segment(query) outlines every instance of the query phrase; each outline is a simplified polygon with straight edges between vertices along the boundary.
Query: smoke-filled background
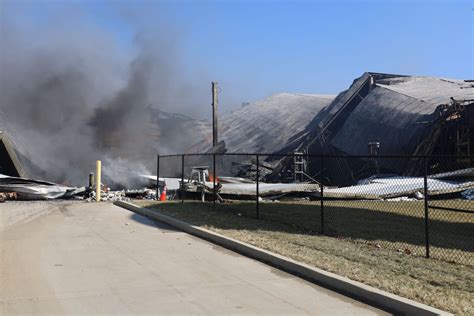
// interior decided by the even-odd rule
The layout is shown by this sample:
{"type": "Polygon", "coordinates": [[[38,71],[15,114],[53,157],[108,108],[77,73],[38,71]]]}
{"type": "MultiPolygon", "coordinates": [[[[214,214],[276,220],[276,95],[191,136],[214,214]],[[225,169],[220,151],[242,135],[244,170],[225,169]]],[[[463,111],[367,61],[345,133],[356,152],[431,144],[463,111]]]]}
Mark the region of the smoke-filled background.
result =
{"type": "Polygon", "coordinates": [[[210,135],[200,122],[172,114],[177,113],[193,118],[210,119],[210,81],[217,81],[222,89],[219,106],[222,113],[246,101],[258,100],[278,92],[336,94],[349,86],[352,80],[366,71],[459,78],[472,78],[472,12],[471,1],[322,1],[229,1],[207,0],[108,1],[92,0],[82,1],[0,0],[0,129],[6,132],[19,150],[30,162],[33,177],[59,182],[66,181],[73,185],[84,185],[96,159],[104,160],[104,171],[114,183],[126,183],[132,175],[154,172],[155,154],[184,152],[193,147],[193,141],[210,135]]]}
{"type": "Polygon", "coordinates": [[[138,16],[145,11],[118,10],[118,22],[133,24],[132,46],[125,50],[115,36],[105,28],[89,23],[87,13],[76,5],[58,6],[35,21],[20,18],[25,6],[3,5],[1,18],[0,103],[2,129],[10,135],[39,171],[36,175],[48,180],[82,186],[87,180],[87,174],[94,169],[95,159],[103,159],[105,177],[111,182],[126,184],[137,174],[149,174],[154,172],[156,152],[166,153],[186,151],[193,132],[190,128],[173,134],[158,124],[156,109],[194,116],[199,111],[199,107],[208,107],[211,83],[182,74],[180,50],[184,35],[175,25],[160,20],[160,13],[153,16],[158,19],[152,24],[138,16]],[[193,93],[198,88],[202,93],[193,93]]]}

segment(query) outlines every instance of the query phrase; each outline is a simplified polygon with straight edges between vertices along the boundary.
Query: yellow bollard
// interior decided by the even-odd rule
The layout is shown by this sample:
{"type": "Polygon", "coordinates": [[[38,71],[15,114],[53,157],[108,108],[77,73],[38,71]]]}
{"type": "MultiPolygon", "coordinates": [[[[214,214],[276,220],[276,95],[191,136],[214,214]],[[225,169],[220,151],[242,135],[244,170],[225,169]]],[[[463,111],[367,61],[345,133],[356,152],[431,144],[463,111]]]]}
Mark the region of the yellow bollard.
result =
{"type": "Polygon", "coordinates": [[[101,199],[101,162],[102,161],[98,160],[96,162],[96,200],[98,203],[101,199]]]}

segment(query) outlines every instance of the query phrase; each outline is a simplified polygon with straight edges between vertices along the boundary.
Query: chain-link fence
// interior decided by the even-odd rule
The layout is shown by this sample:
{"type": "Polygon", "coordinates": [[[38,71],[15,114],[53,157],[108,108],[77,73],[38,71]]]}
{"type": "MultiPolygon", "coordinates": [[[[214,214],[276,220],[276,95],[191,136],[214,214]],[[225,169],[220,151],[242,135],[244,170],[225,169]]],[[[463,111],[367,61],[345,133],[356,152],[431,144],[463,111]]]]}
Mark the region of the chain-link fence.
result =
{"type": "Polygon", "coordinates": [[[214,211],[231,212],[237,215],[274,223],[302,234],[322,234],[353,242],[415,255],[474,265],[474,158],[470,156],[361,156],[309,155],[297,152],[289,155],[263,154],[193,154],[158,156],[157,162],[158,186],[157,197],[183,204],[192,211],[193,205],[211,207],[214,211]]]}

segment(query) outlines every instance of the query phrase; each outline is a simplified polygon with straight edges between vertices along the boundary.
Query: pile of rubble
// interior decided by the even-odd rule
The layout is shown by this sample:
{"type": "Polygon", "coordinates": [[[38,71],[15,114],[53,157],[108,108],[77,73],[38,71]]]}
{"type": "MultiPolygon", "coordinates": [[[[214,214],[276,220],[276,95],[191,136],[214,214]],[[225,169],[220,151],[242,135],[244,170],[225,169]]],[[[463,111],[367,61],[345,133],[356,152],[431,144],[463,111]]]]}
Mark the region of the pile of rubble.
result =
{"type": "MultiPolygon", "coordinates": [[[[72,187],[39,180],[28,179],[19,177],[13,177],[0,174],[0,203],[9,200],[40,200],[63,199],[73,199],[84,200],[88,202],[96,201],[96,193],[95,188],[91,184],[87,187],[72,187]]],[[[152,200],[156,199],[156,188],[146,188],[135,190],[121,190],[113,191],[102,183],[101,188],[101,196],[100,201],[128,201],[132,199],[145,199],[152,200]]]]}
{"type": "Polygon", "coordinates": [[[0,203],[2,203],[6,201],[7,200],[17,200],[18,198],[16,192],[0,192],[0,203]]]}

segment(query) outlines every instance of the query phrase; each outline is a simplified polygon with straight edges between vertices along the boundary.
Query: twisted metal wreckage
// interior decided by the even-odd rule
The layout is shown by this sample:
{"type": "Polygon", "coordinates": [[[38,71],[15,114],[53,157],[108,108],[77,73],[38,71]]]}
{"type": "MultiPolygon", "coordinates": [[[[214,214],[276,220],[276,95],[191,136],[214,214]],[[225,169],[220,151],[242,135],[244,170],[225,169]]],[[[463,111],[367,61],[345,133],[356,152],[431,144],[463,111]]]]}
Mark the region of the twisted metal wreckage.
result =
{"type": "MultiPolygon", "coordinates": [[[[266,151],[270,155],[261,156],[259,166],[260,195],[270,197],[290,195],[317,197],[322,184],[326,197],[375,199],[417,195],[423,187],[424,159],[412,158],[441,155],[457,156],[447,163],[433,158],[428,164],[428,193],[440,195],[464,192],[463,198],[472,198],[474,162],[472,156],[474,141],[474,81],[398,75],[367,72],[353,82],[351,86],[333,99],[329,96],[281,94],[253,104],[246,104],[243,108],[223,116],[222,141],[206,153],[222,154],[228,151],[266,151]],[[320,160],[322,155],[334,157],[320,160]],[[394,156],[390,160],[384,156],[394,156]]],[[[28,174],[46,174],[26,171],[38,170],[22,146],[21,131],[13,131],[11,141],[4,133],[0,133],[0,178],[0,192],[18,192],[26,198],[63,198],[71,196],[78,189],[47,182],[25,179],[28,174]]],[[[231,159],[221,159],[217,161],[219,173],[219,194],[223,196],[251,196],[255,194],[256,166],[255,158],[236,156],[231,159]]],[[[162,184],[166,184],[170,193],[183,187],[188,191],[214,193],[214,184],[206,174],[199,179],[188,176],[184,182],[179,178],[160,178],[162,184]]],[[[203,138],[190,147],[197,151],[209,146],[209,139],[203,138]]],[[[193,167],[208,164],[208,160],[197,157],[188,162],[193,167]]],[[[144,176],[151,180],[157,176],[144,176]]]]}
{"type": "MultiPolygon", "coordinates": [[[[259,163],[259,175],[261,194],[275,195],[306,192],[318,196],[319,186],[309,185],[321,182],[325,187],[325,197],[376,199],[419,195],[423,190],[424,180],[422,176],[425,172],[429,175],[428,194],[439,195],[464,192],[461,197],[468,199],[474,198],[471,189],[474,181],[472,150],[474,138],[474,85],[472,80],[460,80],[375,73],[366,73],[356,79],[348,90],[342,92],[327,106],[320,109],[306,127],[291,137],[287,143],[269,154],[261,154],[262,159],[259,163]],[[424,157],[438,157],[425,161],[424,157]]],[[[250,152],[250,159],[243,155],[219,160],[217,168],[220,174],[238,176],[255,181],[257,171],[255,155],[250,152]]],[[[243,179],[233,179],[233,184],[223,177],[220,193],[230,195],[255,195],[254,185],[243,179]]],[[[235,132],[222,137],[226,143],[235,143],[235,138],[241,139],[240,148],[255,148],[258,135],[242,140],[242,133],[235,132]]],[[[233,150],[234,146],[227,147],[221,142],[219,147],[207,152],[222,154],[233,150]]],[[[195,164],[201,164],[207,159],[196,159],[195,164]]]]}

